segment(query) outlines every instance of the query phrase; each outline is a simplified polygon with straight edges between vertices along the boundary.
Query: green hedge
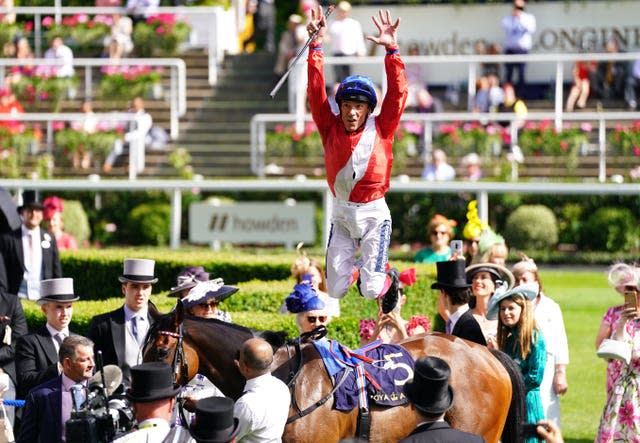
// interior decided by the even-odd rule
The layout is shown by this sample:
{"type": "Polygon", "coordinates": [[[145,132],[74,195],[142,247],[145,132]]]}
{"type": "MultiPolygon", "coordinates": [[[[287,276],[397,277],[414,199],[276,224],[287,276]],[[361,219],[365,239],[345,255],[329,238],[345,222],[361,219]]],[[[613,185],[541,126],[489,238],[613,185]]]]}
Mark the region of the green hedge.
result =
{"type": "MultiPolygon", "coordinates": [[[[290,338],[297,335],[294,316],[290,314],[281,314],[280,309],[285,298],[293,288],[295,282],[289,275],[287,266],[286,276],[278,280],[253,280],[237,283],[240,290],[235,294],[221,303],[221,308],[230,312],[235,323],[259,330],[285,330],[290,338]]],[[[328,335],[353,348],[359,347],[359,322],[361,318],[375,318],[377,314],[377,304],[372,300],[365,299],[358,294],[356,288],[352,287],[349,292],[341,301],[341,317],[332,319],[328,327],[328,335]]],[[[438,326],[435,311],[436,292],[429,289],[434,277],[435,266],[431,265],[416,265],[418,280],[413,286],[405,289],[408,300],[403,310],[403,316],[408,319],[415,314],[426,315],[438,326]]],[[[119,308],[123,303],[123,297],[116,295],[117,283],[113,283],[114,288],[109,297],[103,300],[91,300],[78,290],[78,284],[74,281],[76,293],[83,299],[74,303],[74,311],[70,329],[77,333],[86,334],[91,318],[95,315],[119,308]]],[[[42,324],[45,320],[40,308],[35,302],[23,300],[22,304],[30,331],[42,324]]],[[[155,288],[151,299],[161,312],[169,312],[177,300],[160,293],[155,288]]],[[[405,263],[391,263],[403,270],[411,265],[405,263]]],[[[116,282],[118,278],[110,277],[116,282]]]]}

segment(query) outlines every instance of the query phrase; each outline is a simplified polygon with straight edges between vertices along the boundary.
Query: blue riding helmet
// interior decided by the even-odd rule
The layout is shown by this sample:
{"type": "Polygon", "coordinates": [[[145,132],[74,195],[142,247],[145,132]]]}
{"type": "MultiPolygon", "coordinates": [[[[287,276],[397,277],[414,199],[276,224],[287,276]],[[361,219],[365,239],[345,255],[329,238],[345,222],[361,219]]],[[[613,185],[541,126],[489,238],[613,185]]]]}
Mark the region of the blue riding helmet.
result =
{"type": "Polygon", "coordinates": [[[374,85],[371,80],[367,77],[359,75],[353,75],[344,79],[339,86],[335,98],[337,103],[339,103],[343,100],[349,100],[368,103],[372,112],[377,104],[377,98],[374,85]]]}

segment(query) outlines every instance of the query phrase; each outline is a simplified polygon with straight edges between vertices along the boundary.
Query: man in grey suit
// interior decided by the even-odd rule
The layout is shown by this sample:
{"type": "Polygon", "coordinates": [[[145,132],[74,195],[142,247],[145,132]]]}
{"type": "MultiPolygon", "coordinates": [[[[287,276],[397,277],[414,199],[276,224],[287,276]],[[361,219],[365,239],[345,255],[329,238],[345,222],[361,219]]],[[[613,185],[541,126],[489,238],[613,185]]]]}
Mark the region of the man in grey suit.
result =
{"type": "Polygon", "coordinates": [[[41,281],[41,298],[37,301],[46,317],[46,323],[34,331],[19,338],[16,345],[16,362],[18,382],[18,391],[21,398],[25,398],[29,391],[36,386],[59,376],[63,370],[59,362],[59,349],[63,339],[72,334],[69,330],[69,326],[73,313],[73,303],[80,298],[74,294],[73,278],[58,278],[41,281]]]}
{"type": "Polygon", "coordinates": [[[40,280],[63,277],[59,255],[54,235],[39,226],[43,218],[43,204],[38,201],[35,191],[24,191],[23,196],[23,204],[18,208],[23,224],[16,230],[0,235],[0,253],[3,257],[9,294],[17,294],[22,298],[36,300],[40,299],[40,280]]]}
{"type": "Polygon", "coordinates": [[[405,384],[403,389],[418,419],[418,425],[410,435],[399,442],[402,443],[480,443],[485,441],[482,437],[452,428],[444,419],[445,413],[454,405],[454,390],[449,384],[451,369],[445,361],[437,357],[425,356],[416,361],[413,380],[405,384]]]}
{"type": "Polygon", "coordinates": [[[145,337],[154,320],[149,311],[149,300],[152,290],[152,284],[157,282],[154,273],[155,261],[144,259],[125,259],[123,275],[119,277],[122,292],[125,298],[124,305],[116,310],[103,314],[95,316],[89,326],[88,337],[95,343],[94,352],[102,351],[103,365],[113,364],[119,366],[123,373],[123,387],[130,387],[130,368],[143,362],[141,352],[145,337]]]}

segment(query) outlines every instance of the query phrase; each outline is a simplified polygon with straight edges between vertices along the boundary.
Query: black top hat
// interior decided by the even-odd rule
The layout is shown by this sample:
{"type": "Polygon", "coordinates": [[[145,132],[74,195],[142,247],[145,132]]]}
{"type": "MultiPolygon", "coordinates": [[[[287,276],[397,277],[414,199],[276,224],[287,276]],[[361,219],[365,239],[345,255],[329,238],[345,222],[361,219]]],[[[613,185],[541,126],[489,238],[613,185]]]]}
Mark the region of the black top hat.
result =
{"type": "Polygon", "coordinates": [[[226,443],[232,440],[237,434],[239,430],[239,420],[233,416],[234,406],[233,400],[226,397],[210,397],[198,401],[196,404],[195,421],[191,429],[192,437],[199,443],[226,443]]]}
{"type": "Polygon", "coordinates": [[[175,397],[180,392],[180,385],[173,383],[173,376],[171,367],[167,364],[162,362],[146,362],[131,368],[131,386],[127,391],[126,396],[130,401],[140,403],[145,403],[163,399],[175,397]]]}
{"type": "Polygon", "coordinates": [[[22,211],[22,209],[29,208],[38,209],[42,210],[44,207],[42,203],[38,200],[36,191],[32,190],[27,190],[22,193],[22,205],[18,207],[18,211],[22,211]]]}
{"type": "Polygon", "coordinates": [[[411,403],[418,409],[426,413],[435,415],[444,413],[452,407],[454,399],[454,393],[448,381],[450,376],[451,370],[449,365],[443,360],[437,357],[426,356],[416,360],[414,371],[414,379],[405,384],[403,389],[405,394],[411,403]]]}
{"type": "Polygon", "coordinates": [[[172,287],[168,296],[173,297],[178,297],[183,290],[190,289],[196,286],[198,282],[209,280],[209,273],[205,271],[202,266],[190,266],[182,269],[182,270],[177,277],[177,286],[172,287]]]}
{"type": "Polygon", "coordinates": [[[465,271],[465,260],[453,260],[451,261],[446,261],[436,262],[437,270],[437,281],[431,285],[431,289],[441,289],[445,290],[450,289],[467,289],[471,287],[467,282],[465,271]]]}

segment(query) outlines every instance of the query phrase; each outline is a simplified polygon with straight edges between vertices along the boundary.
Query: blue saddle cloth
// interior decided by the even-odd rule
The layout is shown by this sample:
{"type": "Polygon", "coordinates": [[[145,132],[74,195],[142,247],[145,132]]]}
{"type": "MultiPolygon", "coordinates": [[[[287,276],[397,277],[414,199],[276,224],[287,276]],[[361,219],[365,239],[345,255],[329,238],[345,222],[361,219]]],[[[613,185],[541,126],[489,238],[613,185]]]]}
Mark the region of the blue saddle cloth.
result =
{"type": "Polygon", "coordinates": [[[369,401],[381,406],[398,406],[408,402],[403,392],[403,385],[413,378],[414,362],[409,353],[402,346],[391,344],[384,344],[379,341],[374,342],[361,349],[351,350],[345,347],[336,341],[323,339],[313,342],[322,358],[329,375],[336,380],[341,379],[343,372],[347,370],[347,378],[334,394],[334,408],[341,411],[349,411],[358,405],[358,391],[355,367],[362,364],[367,379],[366,388],[369,401]]]}

